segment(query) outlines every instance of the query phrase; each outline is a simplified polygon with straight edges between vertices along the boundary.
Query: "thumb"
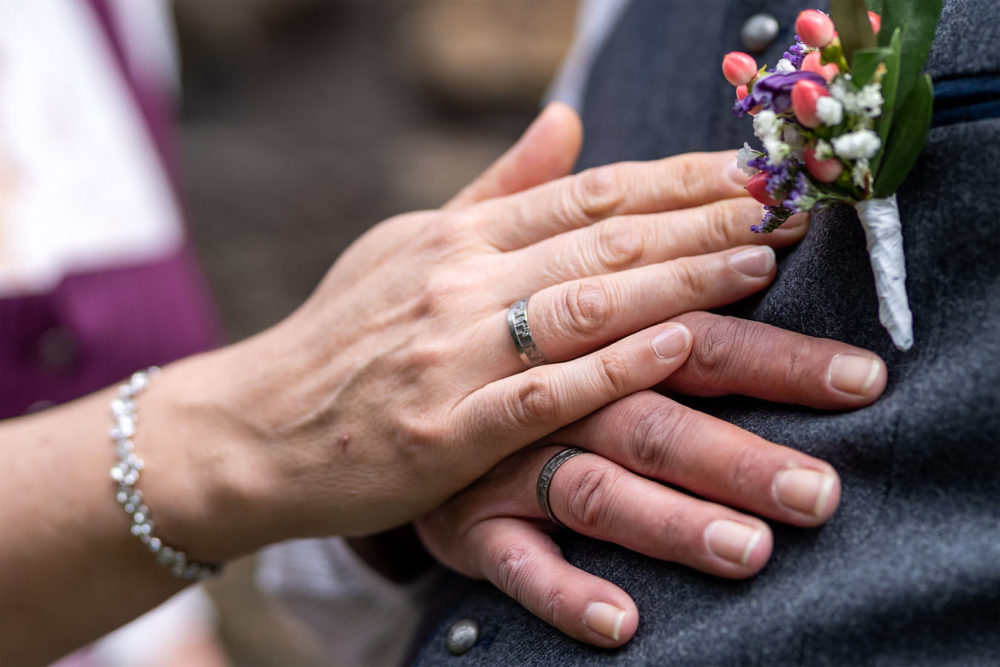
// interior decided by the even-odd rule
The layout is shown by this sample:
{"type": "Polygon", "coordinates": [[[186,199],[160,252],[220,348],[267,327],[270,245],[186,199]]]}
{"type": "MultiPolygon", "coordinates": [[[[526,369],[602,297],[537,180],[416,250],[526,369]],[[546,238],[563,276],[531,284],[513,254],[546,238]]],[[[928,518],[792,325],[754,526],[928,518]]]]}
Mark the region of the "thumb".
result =
{"type": "Polygon", "coordinates": [[[471,183],[446,204],[444,208],[457,208],[474,204],[481,201],[518,192],[566,175],[570,172],[578,156],[582,141],[582,124],[576,111],[564,103],[554,102],[549,104],[528,128],[517,142],[471,183]]]}

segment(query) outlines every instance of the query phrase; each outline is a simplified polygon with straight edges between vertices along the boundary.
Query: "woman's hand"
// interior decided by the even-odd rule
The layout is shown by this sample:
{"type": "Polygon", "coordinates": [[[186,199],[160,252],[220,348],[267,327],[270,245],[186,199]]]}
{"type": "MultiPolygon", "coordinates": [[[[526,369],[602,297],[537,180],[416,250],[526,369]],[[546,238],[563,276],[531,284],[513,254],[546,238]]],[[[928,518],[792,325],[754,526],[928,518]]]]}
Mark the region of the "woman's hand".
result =
{"type": "MultiPolygon", "coordinates": [[[[756,517],[731,508],[737,507],[764,517],[802,527],[817,526],[831,517],[839,501],[839,478],[828,464],[691,409],[649,390],[620,400],[499,463],[480,480],[416,523],[423,542],[438,560],[467,576],[487,579],[539,617],[576,639],[605,647],[619,646],[632,638],[638,623],[637,607],[625,591],[568,563],[549,534],[554,528],[541,511],[535,492],[539,473],[553,454],[573,445],[592,452],[567,460],[550,480],[549,502],[552,513],[572,530],[658,558],[678,562],[717,576],[742,579],[758,572],[769,558],[773,543],[768,525],[756,517]],[[692,492],[697,498],[660,484],[655,479],[692,492]]],[[[826,409],[849,409],[872,403],[883,391],[886,379],[885,365],[875,355],[838,342],[806,337],[758,323],[698,313],[677,317],[694,333],[694,348],[686,364],[665,383],[668,390],[700,395],[739,393],[826,409]]]]}
{"type": "MultiPolygon", "coordinates": [[[[761,212],[733,171],[733,153],[691,154],[648,163],[623,163],[566,176],[581,140],[578,119],[567,107],[554,104],[499,163],[442,210],[402,215],[376,226],[347,251],[300,310],[269,331],[207,359],[180,379],[200,401],[219,404],[210,434],[227,445],[226,466],[204,461],[202,466],[231,480],[230,493],[215,505],[247,507],[230,531],[190,537],[189,542],[212,550],[203,559],[220,559],[233,550],[293,536],[367,533],[402,523],[433,508],[511,453],[617,399],[663,381],[686,360],[690,337],[683,325],[661,322],[680,313],[727,304],[762,289],[774,278],[773,250],[747,243],[764,241],[781,246],[801,239],[805,225],[760,237],[748,231],[761,212]],[[534,340],[550,364],[527,369],[514,350],[506,320],[509,305],[530,295],[528,315],[534,340]]],[[[156,461],[148,460],[146,484],[155,484],[156,461]]],[[[194,491],[194,512],[213,505],[194,491]]],[[[169,410],[149,410],[154,419],[174,419],[169,410]]],[[[157,385],[169,392],[170,368],[157,385]]]]}

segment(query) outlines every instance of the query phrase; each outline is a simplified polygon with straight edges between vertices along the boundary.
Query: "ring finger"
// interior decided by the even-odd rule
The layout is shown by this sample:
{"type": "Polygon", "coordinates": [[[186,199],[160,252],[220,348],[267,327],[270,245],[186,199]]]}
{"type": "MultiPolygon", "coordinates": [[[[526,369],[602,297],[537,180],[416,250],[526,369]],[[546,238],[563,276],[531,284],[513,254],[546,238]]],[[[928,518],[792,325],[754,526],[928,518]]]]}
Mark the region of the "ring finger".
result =
{"type": "MultiPolygon", "coordinates": [[[[553,362],[572,359],[647,326],[685,312],[708,309],[734,302],[758,291],[770,283],[774,276],[775,258],[773,250],[766,246],[748,246],[729,251],[679,259],[604,276],[575,280],[541,290],[529,298],[526,313],[530,337],[545,360],[553,362]]],[[[524,363],[518,356],[505,321],[507,313],[498,313],[490,330],[494,340],[483,347],[497,355],[486,367],[512,373],[524,369],[524,363]]]]}

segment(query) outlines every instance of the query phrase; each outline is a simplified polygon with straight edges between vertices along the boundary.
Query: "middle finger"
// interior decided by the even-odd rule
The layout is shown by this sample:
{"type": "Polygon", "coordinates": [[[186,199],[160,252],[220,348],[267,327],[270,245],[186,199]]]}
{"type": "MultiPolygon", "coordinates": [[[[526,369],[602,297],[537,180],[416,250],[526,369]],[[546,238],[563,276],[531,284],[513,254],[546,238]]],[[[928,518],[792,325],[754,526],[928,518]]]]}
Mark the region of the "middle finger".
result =
{"type": "Polygon", "coordinates": [[[688,209],[652,214],[615,217],[585,228],[562,234],[505,255],[505,259],[516,268],[517,284],[520,289],[534,291],[553,284],[594,275],[600,275],[679,258],[715,252],[742,245],[765,244],[775,248],[785,247],[802,240],[808,228],[808,216],[803,214],[794,216],[773,233],[761,234],[752,232],[750,228],[761,219],[761,204],[749,198],[735,198],[688,209]]]}

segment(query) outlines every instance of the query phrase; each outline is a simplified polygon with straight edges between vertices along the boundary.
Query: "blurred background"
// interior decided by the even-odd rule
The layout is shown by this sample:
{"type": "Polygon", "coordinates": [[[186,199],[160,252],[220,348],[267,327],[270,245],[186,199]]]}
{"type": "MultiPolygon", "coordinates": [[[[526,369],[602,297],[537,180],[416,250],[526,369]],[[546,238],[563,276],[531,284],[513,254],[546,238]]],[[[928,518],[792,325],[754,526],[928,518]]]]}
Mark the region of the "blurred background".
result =
{"type": "MultiPolygon", "coordinates": [[[[176,144],[181,191],[189,229],[214,296],[228,341],[249,336],[280,320],[306,298],[338,255],[367,228],[396,213],[440,206],[514,142],[538,111],[542,97],[571,42],[577,0],[175,0],[172,6],[180,50],[182,93],[176,144]]],[[[206,584],[209,596],[185,596],[96,648],[90,665],[215,667],[228,664],[279,665],[328,665],[321,643],[275,601],[256,591],[253,557],[230,565],[224,578],[206,584]]]]}
{"type": "Polygon", "coordinates": [[[570,44],[576,0],[175,0],[174,9],[181,51],[183,93],[179,142],[180,173],[190,227],[231,341],[255,333],[288,313],[307,296],[339,253],[369,226],[396,213],[440,206],[512,143],[537,112],[544,91],[570,44]]]}

